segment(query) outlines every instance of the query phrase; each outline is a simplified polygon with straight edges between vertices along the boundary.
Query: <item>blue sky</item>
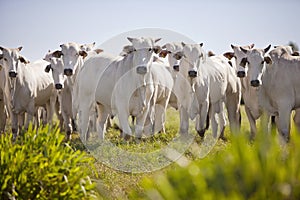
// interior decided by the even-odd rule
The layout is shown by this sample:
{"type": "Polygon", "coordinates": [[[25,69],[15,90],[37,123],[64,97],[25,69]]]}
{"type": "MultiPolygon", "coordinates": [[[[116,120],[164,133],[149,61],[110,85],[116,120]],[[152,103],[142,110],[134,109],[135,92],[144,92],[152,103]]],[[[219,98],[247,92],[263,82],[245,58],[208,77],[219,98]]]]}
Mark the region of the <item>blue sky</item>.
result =
{"type": "Polygon", "coordinates": [[[31,60],[42,58],[48,50],[58,49],[60,44],[67,42],[90,43],[95,41],[98,46],[115,36],[128,31],[144,28],[161,28],[180,33],[197,42],[203,42],[205,50],[211,50],[218,54],[230,50],[230,44],[237,44],[241,45],[253,43],[258,47],[265,47],[269,44],[276,45],[287,44],[290,40],[300,45],[300,28],[299,24],[300,14],[300,0],[253,0],[249,1],[235,0],[192,0],[188,1],[178,0],[153,0],[149,1],[137,0],[110,0],[106,1],[96,0],[83,1],[71,0],[53,0],[49,1],[35,0],[0,0],[0,12],[2,17],[0,21],[1,33],[0,46],[13,47],[23,46],[22,54],[31,60]]]}

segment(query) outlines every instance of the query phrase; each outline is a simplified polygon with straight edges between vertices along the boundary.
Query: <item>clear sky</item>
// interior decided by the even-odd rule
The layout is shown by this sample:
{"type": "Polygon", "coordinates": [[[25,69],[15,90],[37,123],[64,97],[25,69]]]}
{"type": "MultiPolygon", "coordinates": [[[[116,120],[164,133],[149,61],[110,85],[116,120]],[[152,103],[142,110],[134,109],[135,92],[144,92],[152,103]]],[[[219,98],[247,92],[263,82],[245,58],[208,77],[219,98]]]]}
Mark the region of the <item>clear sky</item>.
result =
{"type": "Polygon", "coordinates": [[[129,31],[144,28],[160,28],[174,31],[184,35],[199,43],[203,41],[205,50],[211,50],[218,54],[230,50],[230,44],[243,45],[253,43],[258,47],[265,47],[269,44],[276,45],[287,44],[290,40],[300,45],[300,0],[250,0],[246,1],[238,0],[147,0],[108,0],[104,1],[98,0],[53,0],[49,1],[39,0],[0,0],[0,10],[1,16],[0,25],[1,29],[0,46],[13,47],[23,46],[22,54],[31,60],[42,58],[48,50],[59,49],[59,45],[67,42],[90,43],[95,41],[98,46],[114,36],[129,31]]]}

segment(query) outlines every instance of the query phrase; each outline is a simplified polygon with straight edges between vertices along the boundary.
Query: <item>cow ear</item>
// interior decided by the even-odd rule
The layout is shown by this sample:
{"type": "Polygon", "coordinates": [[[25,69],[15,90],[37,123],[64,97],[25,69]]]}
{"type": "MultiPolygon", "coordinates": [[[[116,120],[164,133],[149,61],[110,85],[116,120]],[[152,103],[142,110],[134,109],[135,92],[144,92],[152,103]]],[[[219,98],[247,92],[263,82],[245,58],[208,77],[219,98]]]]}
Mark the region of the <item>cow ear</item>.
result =
{"type": "Polygon", "coordinates": [[[48,65],[47,65],[44,71],[47,73],[49,73],[51,68],[51,64],[50,64],[48,65]]]}
{"type": "Polygon", "coordinates": [[[98,54],[104,51],[101,49],[94,49],[94,51],[98,54]]]}
{"type": "Polygon", "coordinates": [[[157,53],[161,52],[162,48],[161,47],[157,45],[158,46],[154,46],[153,51],[154,49],[154,53],[159,54],[157,53]]]}
{"type": "Polygon", "coordinates": [[[84,58],[88,55],[86,51],[79,51],[79,55],[83,57],[84,58]]]}
{"type": "Polygon", "coordinates": [[[300,56],[300,55],[299,51],[296,51],[292,53],[292,56],[300,56]]]}
{"type": "Polygon", "coordinates": [[[203,43],[198,44],[201,46],[199,47],[203,47],[203,43]]]}
{"type": "Polygon", "coordinates": [[[243,48],[244,47],[240,47],[240,48],[246,55],[248,52],[248,50],[243,48]]]}
{"type": "Polygon", "coordinates": [[[252,44],[250,46],[249,44],[249,49],[251,49],[256,45],[252,44]]]}
{"type": "Polygon", "coordinates": [[[233,50],[237,47],[231,44],[231,47],[233,50]]]}
{"type": "Polygon", "coordinates": [[[16,49],[19,51],[21,51],[23,47],[21,46],[16,49]]]}
{"type": "Polygon", "coordinates": [[[161,40],[161,38],[158,38],[154,40],[155,43],[161,40]]]}
{"type": "Polygon", "coordinates": [[[168,52],[167,50],[161,50],[159,54],[159,57],[165,58],[167,56],[168,52]]]}
{"type": "Polygon", "coordinates": [[[181,45],[184,47],[186,44],[183,42],[181,42],[181,45]]]}
{"type": "Polygon", "coordinates": [[[128,37],[126,38],[131,42],[133,42],[134,38],[128,37]]]}
{"type": "Polygon", "coordinates": [[[270,57],[269,56],[265,56],[267,57],[264,57],[264,61],[268,64],[272,64],[272,61],[270,57]]]}
{"type": "Polygon", "coordinates": [[[4,49],[4,47],[0,46],[0,50],[3,51],[4,49]]]}
{"type": "Polygon", "coordinates": [[[223,54],[223,56],[230,60],[234,57],[234,53],[232,52],[227,52],[223,54]]]}
{"type": "Polygon", "coordinates": [[[63,54],[62,55],[62,51],[58,50],[54,52],[53,51],[52,56],[56,58],[60,58],[63,54]]]}
{"type": "Polygon", "coordinates": [[[166,44],[161,47],[163,49],[165,49],[166,48],[166,44]]]}
{"type": "Polygon", "coordinates": [[[208,57],[215,56],[215,54],[211,51],[208,52],[208,57]]]}
{"type": "Polygon", "coordinates": [[[27,64],[31,62],[27,60],[23,57],[21,56],[20,56],[19,55],[19,59],[22,63],[27,64]]]}
{"type": "Polygon", "coordinates": [[[264,49],[264,53],[266,53],[270,50],[271,46],[270,44],[269,46],[264,49]]]}
{"type": "Polygon", "coordinates": [[[244,67],[245,69],[247,62],[248,64],[248,62],[247,58],[243,58],[241,61],[240,66],[244,67]]]}

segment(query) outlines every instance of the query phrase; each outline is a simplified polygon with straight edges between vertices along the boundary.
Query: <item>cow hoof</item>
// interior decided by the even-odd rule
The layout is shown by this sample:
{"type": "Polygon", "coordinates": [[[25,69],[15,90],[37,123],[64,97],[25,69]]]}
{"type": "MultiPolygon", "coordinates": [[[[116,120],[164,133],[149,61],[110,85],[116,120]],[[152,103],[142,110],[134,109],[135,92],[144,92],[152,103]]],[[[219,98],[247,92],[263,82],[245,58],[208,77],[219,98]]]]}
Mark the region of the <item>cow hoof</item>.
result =
{"type": "Polygon", "coordinates": [[[227,138],[223,135],[222,135],[218,138],[221,139],[226,142],[227,140],[227,138]]]}
{"type": "Polygon", "coordinates": [[[68,131],[66,135],[66,140],[69,141],[70,141],[72,137],[71,132],[68,131]]]}
{"type": "Polygon", "coordinates": [[[129,141],[131,139],[131,135],[125,134],[124,135],[124,139],[125,141],[129,141]]]}
{"type": "Polygon", "coordinates": [[[203,138],[206,130],[205,129],[201,129],[203,130],[197,131],[197,132],[201,138],[203,138]]]}

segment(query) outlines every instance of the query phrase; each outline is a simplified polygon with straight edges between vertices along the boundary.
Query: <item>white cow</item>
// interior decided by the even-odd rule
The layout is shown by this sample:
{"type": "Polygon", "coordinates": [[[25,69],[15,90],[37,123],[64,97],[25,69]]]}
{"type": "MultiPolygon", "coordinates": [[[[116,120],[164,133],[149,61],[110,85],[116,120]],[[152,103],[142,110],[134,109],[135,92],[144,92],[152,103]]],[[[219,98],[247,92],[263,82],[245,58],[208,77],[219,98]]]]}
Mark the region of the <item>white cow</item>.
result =
{"type": "Polygon", "coordinates": [[[177,96],[180,115],[180,133],[184,134],[188,132],[189,122],[189,117],[194,118],[199,114],[200,117],[198,121],[197,131],[202,138],[206,129],[205,123],[210,108],[210,117],[212,125],[213,136],[218,137],[218,125],[217,121],[219,121],[221,135],[223,133],[226,121],[224,113],[224,109],[225,95],[228,82],[226,73],[223,67],[208,57],[202,48],[202,44],[186,44],[182,43],[183,47],[183,57],[181,60],[179,68],[179,73],[175,81],[174,90],[177,96]]]}
{"type": "MultiPolygon", "coordinates": [[[[3,94],[3,102],[5,106],[5,112],[2,114],[4,114],[12,120],[13,115],[12,112],[12,93],[14,85],[14,81],[12,81],[9,77],[9,71],[7,64],[7,60],[4,59],[2,53],[0,56],[0,63],[1,67],[0,74],[0,88],[3,94]]],[[[24,124],[25,114],[20,114],[22,115],[18,115],[19,128],[21,129],[22,128],[24,124]]],[[[20,57],[20,60],[25,63],[29,63],[29,62],[26,58],[22,57],[20,57]]],[[[6,125],[6,120],[4,120],[5,116],[3,116],[3,122],[2,120],[3,126],[3,131],[6,125]]],[[[21,49],[21,47],[18,48],[21,49]]]]}
{"type": "Polygon", "coordinates": [[[252,49],[254,47],[254,43],[250,45],[241,47],[242,46],[237,46],[231,45],[231,49],[232,48],[234,52],[232,53],[226,53],[223,55],[229,59],[235,58],[236,68],[237,72],[237,76],[241,78],[242,90],[242,97],[244,101],[245,106],[245,110],[250,126],[250,130],[252,140],[255,136],[257,131],[256,123],[256,121],[262,114],[262,110],[259,105],[258,102],[258,97],[257,90],[250,85],[249,82],[249,78],[247,75],[247,70],[248,68],[244,66],[244,67],[240,66],[241,61],[248,55],[240,48],[247,49],[252,49]]]}
{"type": "Polygon", "coordinates": [[[134,48],[134,51],[126,56],[112,56],[104,53],[95,57],[91,57],[86,63],[80,72],[78,78],[79,86],[76,87],[88,87],[83,85],[85,79],[89,79],[90,83],[94,76],[99,80],[95,86],[92,86],[92,90],[82,90],[77,94],[85,94],[84,99],[76,102],[74,108],[78,107],[80,129],[83,139],[86,139],[88,118],[89,114],[89,108],[91,108],[93,102],[96,101],[99,109],[99,126],[98,131],[100,134],[100,138],[103,139],[105,130],[105,123],[110,114],[112,116],[117,115],[119,120],[120,126],[123,132],[123,136],[132,135],[128,120],[129,115],[137,116],[136,129],[136,135],[141,136],[150,107],[150,101],[153,95],[154,89],[154,85],[149,83],[151,79],[150,67],[153,62],[155,43],[160,39],[142,38],[128,38],[134,48]],[[95,87],[95,93],[93,90],[95,87]]]}
{"type": "Polygon", "coordinates": [[[151,109],[150,114],[150,119],[155,121],[150,122],[152,123],[150,124],[154,124],[154,130],[149,133],[154,133],[158,131],[165,133],[165,117],[167,106],[168,106],[172,91],[174,82],[172,76],[172,70],[170,70],[169,66],[165,65],[164,63],[157,60],[158,61],[154,61],[150,69],[151,74],[154,87],[154,94],[150,104],[151,109]]]}
{"type": "MultiPolygon", "coordinates": [[[[265,49],[258,49],[244,50],[247,54],[247,59],[243,59],[242,66],[248,63],[248,69],[249,82],[252,87],[258,88],[259,103],[269,114],[278,116],[277,124],[279,133],[288,141],[290,136],[290,116],[292,110],[296,110],[300,108],[300,84],[299,80],[300,72],[300,57],[291,55],[289,50],[284,47],[278,47],[271,51],[267,57],[265,55],[270,46],[265,49]]],[[[298,119],[297,115],[300,113],[296,114],[296,119],[298,119]]]]}
{"type": "Polygon", "coordinates": [[[224,67],[223,68],[227,75],[228,84],[226,90],[226,98],[225,102],[227,110],[229,123],[230,123],[230,130],[235,133],[239,132],[241,123],[240,104],[242,92],[241,81],[239,80],[241,79],[236,76],[236,69],[234,64],[229,64],[229,60],[225,57],[222,55],[214,56],[216,55],[211,55],[210,58],[216,63],[224,67]]]}
{"type": "Polygon", "coordinates": [[[55,52],[48,52],[45,56],[44,60],[49,62],[50,64],[46,66],[45,71],[45,72],[49,73],[51,69],[51,72],[55,87],[58,91],[58,96],[60,112],[62,116],[66,132],[66,136],[69,141],[71,138],[71,133],[72,133],[75,126],[74,124],[75,124],[73,117],[72,110],[72,101],[71,86],[70,79],[66,79],[68,78],[64,75],[64,66],[61,58],[57,58],[57,51],[53,51],[55,52]]]}
{"type": "Polygon", "coordinates": [[[20,54],[21,47],[16,49],[12,49],[0,47],[3,53],[3,58],[5,61],[8,68],[8,73],[10,78],[15,78],[15,85],[13,93],[12,104],[12,129],[15,136],[18,131],[18,124],[17,115],[26,112],[29,120],[35,115],[38,107],[42,106],[46,106],[47,114],[47,119],[49,123],[52,123],[52,119],[56,98],[56,93],[51,75],[44,72],[44,68],[48,65],[48,62],[41,60],[39,60],[33,63],[27,63],[25,59],[20,54]]]}
{"type": "MultiPolygon", "coordinates": [[[[167,58],[169,67],[170,67],[171,74],[174,81],[175,82],[177,76],[179,71],[179,67],[180,61],[183,55],[182,50],[183,52],[183,47],[181,43],[173,42],[169,43],[168,43],[162,46],[162,50],[161,51],[159,54],[159,56],[163,58],[167,58]]],[[[175,95],[174,90],[171,94],[170,100],[169,101],[169,105],[176,109],[178,109],[178,105],[176,93],[175,95]]]]}

